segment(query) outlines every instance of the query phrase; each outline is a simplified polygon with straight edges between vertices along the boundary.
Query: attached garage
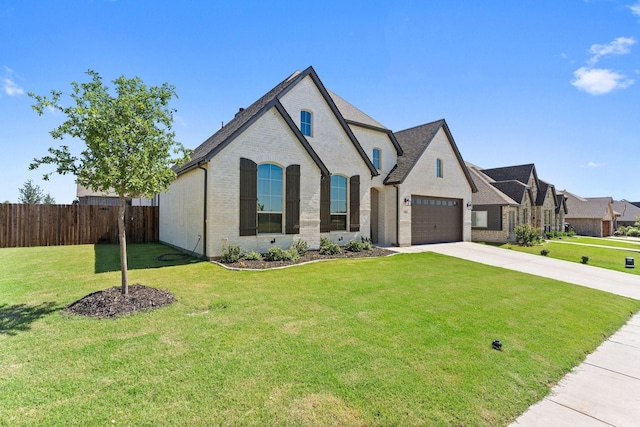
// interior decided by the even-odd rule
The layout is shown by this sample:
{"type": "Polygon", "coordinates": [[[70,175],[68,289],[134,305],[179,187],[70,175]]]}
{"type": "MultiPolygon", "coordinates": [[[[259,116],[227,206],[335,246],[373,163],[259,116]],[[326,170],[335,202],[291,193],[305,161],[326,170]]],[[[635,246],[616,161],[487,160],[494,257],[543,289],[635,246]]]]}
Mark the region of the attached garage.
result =
{"type": "Polygon", "coordinates": [[[454,242],[463,240],[463,224],[462,199],[439,198],[424,196],[412,195],[411,206],[411,244],[414,245],[432,243],[454,242]]]}

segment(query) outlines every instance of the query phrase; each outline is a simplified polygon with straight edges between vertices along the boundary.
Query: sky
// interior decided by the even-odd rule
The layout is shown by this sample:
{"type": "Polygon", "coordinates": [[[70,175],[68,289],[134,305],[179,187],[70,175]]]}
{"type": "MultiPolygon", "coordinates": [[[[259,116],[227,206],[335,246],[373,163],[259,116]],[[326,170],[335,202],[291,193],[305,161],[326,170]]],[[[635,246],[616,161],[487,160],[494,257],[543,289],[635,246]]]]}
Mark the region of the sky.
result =
{"type": "Polygon", "coordinates": [[[141,78],[148,85],[174,84],[179,98],[174,99],[176,140],[193,149],[230,120],[241,106],[245,108],[295,71],[313,66],[325,86],[395,132],[444,118],[464,159],[483,168],[535,163],[539,178],[583,197],[605,197],[640,202],[640,0],[447,1],[283,1],[43,0],[0,0],[0,201],[17,202],[22,185],[29,179],[64,205],[76,199],[74,176],[55,176],[44,182],[42,175],[53,170],[52,165],[29,171],[31,160],[47,155],[48,148],[68,144],[75,155],[81,153],[82,141],[53,139],[48,133],[65,120],[60,113],[35,114],[29,94],[48,95],[52,89],[69,93],[72,82],[88,82],[87,70],[96,70],[107,83],[121,76],[141,78]]]}

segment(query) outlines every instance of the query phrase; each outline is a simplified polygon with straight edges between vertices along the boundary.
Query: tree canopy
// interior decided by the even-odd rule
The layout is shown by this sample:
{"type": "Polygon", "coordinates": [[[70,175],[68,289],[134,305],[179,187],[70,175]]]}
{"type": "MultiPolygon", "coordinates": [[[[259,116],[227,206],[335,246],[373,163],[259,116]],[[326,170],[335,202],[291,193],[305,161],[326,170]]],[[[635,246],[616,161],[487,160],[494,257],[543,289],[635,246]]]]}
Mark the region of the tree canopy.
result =
{"type": "Polygon", "coordinates": [[[18,202],[25,204],[54,204],[55,200],[48,192],[46,195],[40,186],[36,184],[34,184],[32,180],[27,180],[22,187],[18,189],[19,193],[18,202]]]}
{"type": "MultiPolygon", "coordinates": [[[[172,129],[174,109],[169,106],[170,101],[177,96],[174,86],[167,83],[157,86],[146,86],[139,77],[129,78],[122,76],[112,81],[115,86],[113,92],[105,85],[97,72],[89,70],[90,81],[83,83],[71,82],[72,91],[67,94],[52,89],[50,97],[28,93],[36,102],[32,107],[40,116],[50,109],[60,112],[67,119],[50,133],[54,139],[75,138],[84,142],[84,147],[79,154],[73,154],[68,145],[48,149],[49,155],[34,160],[30,165],[31,170],[45,164],[55,165],[57,174],[75,174],[77,183],[98,192],[114,191],[120,198],[119,225],[122,279],[122,294],[128,293],[125,225],[124,223],[127,198],[144,197],[151,198],[157,193],[166,189],[176,175],[172,167],[188,160],[189,152],[183,145],[175,140],[175,133],[172,129]],[[68,95],[71,101],[67,104],[62,102],[63,95],[68,95]]],[[[44,175],[46,181],[52,172],[44,175]]]]}

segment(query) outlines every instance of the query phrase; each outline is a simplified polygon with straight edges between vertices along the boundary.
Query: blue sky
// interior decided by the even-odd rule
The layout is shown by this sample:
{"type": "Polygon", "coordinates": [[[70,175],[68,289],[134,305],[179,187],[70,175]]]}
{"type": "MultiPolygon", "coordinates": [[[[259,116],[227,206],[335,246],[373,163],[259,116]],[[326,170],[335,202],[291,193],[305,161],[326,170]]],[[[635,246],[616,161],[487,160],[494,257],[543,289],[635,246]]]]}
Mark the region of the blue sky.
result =
{"type": "MultiPolygon", "coordinates": [[[[47,94],[52,89],[69,91],[71,81],[87,81],[86,70],[94,69],[108,82],[122,75],[141,78],[148,84],[172,83],[177,89],[175,132],[179,141],[193,149],[231,119],[239,107],[246,107],[294,71],[313,66],[326,86],[395,132],[445,117],[464,159],[485,168],[534,163],[540,178],[584,197],[606,196],[640,202],[640,0],[446,1],[346,1],[308,2],[95,0],[56,1],[0,0],[0,201],[18,201],[18,189],[30,178],[61,203],[70,203],[75,197],[74,177],[58,177],[42,182],[42,173],[51,169],[28,171],[32,158],[46,156],[48,148],[62,144],[47,134],[64,119],[51,113],[38,117],[26,93],[47,94]]],[[[63,141],[79,153],[82,144],[72,141],[63,141]]]]}

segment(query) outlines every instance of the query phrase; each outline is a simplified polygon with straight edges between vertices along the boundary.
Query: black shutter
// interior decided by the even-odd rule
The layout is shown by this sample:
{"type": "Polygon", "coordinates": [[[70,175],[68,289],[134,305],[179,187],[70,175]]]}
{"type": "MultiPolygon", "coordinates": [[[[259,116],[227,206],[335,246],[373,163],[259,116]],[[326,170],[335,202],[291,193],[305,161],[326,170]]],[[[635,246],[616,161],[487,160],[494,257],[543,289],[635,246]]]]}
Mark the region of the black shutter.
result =
{"type": "Polygon", "coordinates": [[[257,234],[257,164],[249,159],[241,158],[240,163],[240,227],[239,232],[240,236],[249,236],[257,234]]]}
{"type": "Polygon", "coordinates": [[[286,234],[299,234],[300,230],[300,165],[291,165],[286,168],[286,223],[285,228],[286,234]]]}
{"type": "Polygon", "coordinates": [[[350,177],[350,231],[360,231],[360,178],[358,174],[354,176],[350,177]]]}
{"type": "Polygon", "coordinates": [[[322,233],[331,231],[330,199],[330,192],[331,188],[330,177],[322,175],[321,179],[320,194],[320,232],[322,233]]]}

